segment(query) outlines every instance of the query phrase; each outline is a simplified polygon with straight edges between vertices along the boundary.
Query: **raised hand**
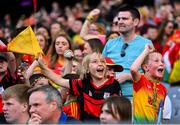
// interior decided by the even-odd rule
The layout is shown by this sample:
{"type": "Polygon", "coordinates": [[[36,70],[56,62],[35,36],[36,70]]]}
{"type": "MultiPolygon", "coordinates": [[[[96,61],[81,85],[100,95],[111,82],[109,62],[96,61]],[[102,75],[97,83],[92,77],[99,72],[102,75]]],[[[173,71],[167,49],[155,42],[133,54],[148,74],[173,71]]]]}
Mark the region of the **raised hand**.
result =
{"type": "Polygon", "coordinates": [[[145,47],[145,51],[147,51],[149,53],[155,50],[155,48],[151,45],[147,44],[145,47]]]}
{"type": "Polygon", "coordinates": [[[46,69],[47,67],[47,65],[44,59],[43,60],[43,55],[41,54],[39,54],[37,60],[41,69],[46,69]]]}
{"type": "Polygon", "coordinates": [[[98,9],[94,9],[91,11],[90,12],[88,16],[90,16],[94,18],[94,21],[97,20],[98,17],[100,13],[100,10],[98,9]]]}

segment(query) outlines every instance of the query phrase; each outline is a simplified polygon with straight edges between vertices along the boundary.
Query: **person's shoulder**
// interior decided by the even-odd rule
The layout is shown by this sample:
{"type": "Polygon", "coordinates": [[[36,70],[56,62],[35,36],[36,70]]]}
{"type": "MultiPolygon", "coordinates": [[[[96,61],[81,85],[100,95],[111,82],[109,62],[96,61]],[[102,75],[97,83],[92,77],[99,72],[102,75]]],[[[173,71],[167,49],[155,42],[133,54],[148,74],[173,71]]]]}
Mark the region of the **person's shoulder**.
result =
{"type": "Polygon", "coordinates": [[[160,83],[161,90],[165,91],[166,92],[167,92],[167,88],[165,87],[163,83],[160,83]]]}
{"type": "Polygon", "coordinates": [[[121,36],[118,36],[118,37],[110,39],[107,41],[107,44],[111,44],[110,43],[119,41],[121,38],[121,36]]]}
{"type": "Polygon", "coordinates": [[[140,35],[137,35],[137,38],[144,41],[150,43],[148,42],[152,43],[153,42],[149,39],[140,35]]]}

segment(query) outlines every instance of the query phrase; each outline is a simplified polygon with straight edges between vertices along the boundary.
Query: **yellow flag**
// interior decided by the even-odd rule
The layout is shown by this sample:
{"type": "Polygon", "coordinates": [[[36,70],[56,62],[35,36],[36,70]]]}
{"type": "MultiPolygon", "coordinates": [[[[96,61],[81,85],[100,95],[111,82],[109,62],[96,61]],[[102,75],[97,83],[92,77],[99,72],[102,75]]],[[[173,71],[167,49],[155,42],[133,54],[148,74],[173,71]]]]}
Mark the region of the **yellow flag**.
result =
{"type": "Polygon", "coordinates": [[[10,44],[9,42],[7,46],[8,51],[20,53],[25,54],[35,55],[33,56],[37,57],[38,53],[43,53],[42,49],[40,47],[36,37],[31,27],[29,25],[26,29],[21,32],[11,41],[10,40],[10,44]]]}

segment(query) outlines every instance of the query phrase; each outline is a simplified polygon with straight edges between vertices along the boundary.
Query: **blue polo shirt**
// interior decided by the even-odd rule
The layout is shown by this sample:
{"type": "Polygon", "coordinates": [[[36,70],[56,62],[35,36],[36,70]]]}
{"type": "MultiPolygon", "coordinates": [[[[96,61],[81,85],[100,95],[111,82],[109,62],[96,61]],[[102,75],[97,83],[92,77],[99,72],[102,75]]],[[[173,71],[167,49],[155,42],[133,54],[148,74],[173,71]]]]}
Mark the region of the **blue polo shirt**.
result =
{"type": "MultiPolygon", "coordinates": [[[[122,36],[120,36],[116,38],[108,40],[108,41],[105,46],[102,53],[105,57],[109,57],[118,64],[123,66],[124,70],[121,72],[117,72],[116,75],[126,73],[130,73],[130,68],[132,64],[135,60],[142,52],[143,51],[146,44],[150,44],[153,45],[151,40],[150,42],[150,40],[143,37],[139,35],[137,35],[136,38],[131,41],[128,42],[128,46],[125,50],[125,56],[123,57],[122,58],[120,52],[121,54],[122,46],[126,43],[123,39],[122,36]]],[[[120,84],[122,90],[122,94],[127,97],[132,97],[132,81],[130,80],[128,80],[123,83],[120,84]]]]}

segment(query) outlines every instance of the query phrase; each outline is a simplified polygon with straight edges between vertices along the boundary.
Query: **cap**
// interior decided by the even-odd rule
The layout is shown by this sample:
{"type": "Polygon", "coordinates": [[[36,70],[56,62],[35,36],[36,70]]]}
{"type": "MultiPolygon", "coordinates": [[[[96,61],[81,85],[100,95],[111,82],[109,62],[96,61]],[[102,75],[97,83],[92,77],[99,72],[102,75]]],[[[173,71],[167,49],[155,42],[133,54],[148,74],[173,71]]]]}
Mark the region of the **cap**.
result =
{"type": "Polygon", "coordinates": [[[115,73],[116,72],[120,72],[123,71],[123,67],[122,66],[115,63],[111,58],[107,57],[105,57],[105,61],[107,66],[114,68],[115,73]]]}
{"type": "Polygon", "coordinates": [[[7,62],[7,60],[6,56],[2,53],[0,53],[0,60],[3,60],[7,62]]]}

